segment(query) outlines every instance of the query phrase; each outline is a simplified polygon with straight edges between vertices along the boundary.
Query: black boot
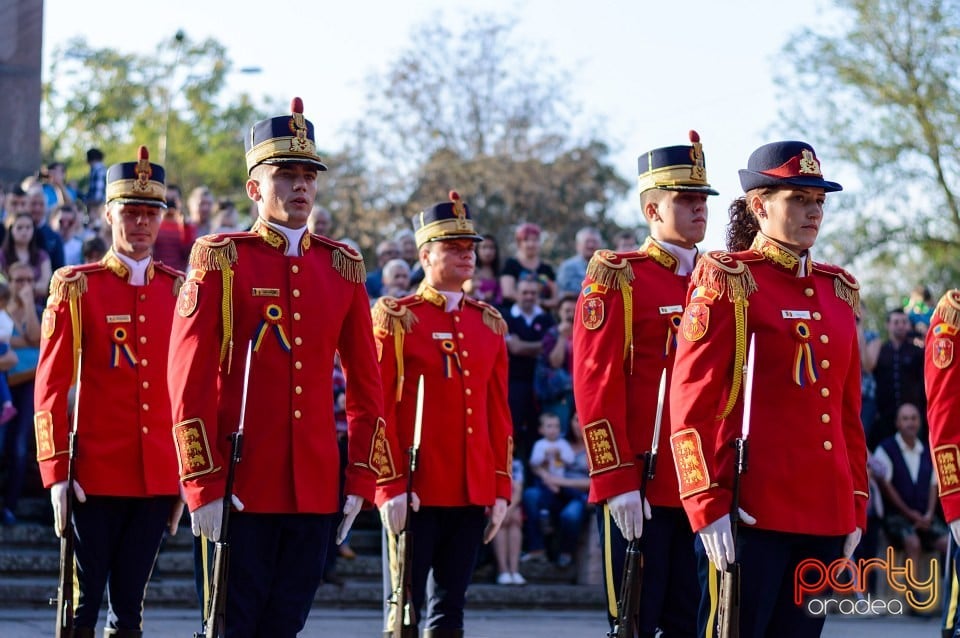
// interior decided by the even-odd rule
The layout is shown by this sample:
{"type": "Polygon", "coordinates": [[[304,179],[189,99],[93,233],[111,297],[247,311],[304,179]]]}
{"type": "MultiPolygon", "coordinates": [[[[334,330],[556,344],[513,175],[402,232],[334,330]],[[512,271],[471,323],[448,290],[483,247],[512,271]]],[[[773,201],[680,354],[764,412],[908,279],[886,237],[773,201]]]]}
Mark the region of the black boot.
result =
{"type": "MultiPolygon", "coordinates": [[[[416,626],[404,626],[401,633],[402,638],[418,638],[418,631],[416,626]]],[[[392,630],[386,630],[386,628],[383,632],[383,638],[393,638],[394,634],[392,630]]]]}
{"type": "Polygon", "coordinates": [[[95,638],[95,628],[79,627],[75,627],[72,634],[73,638],[95,638]]]}
{"type": "Polygon", "coordinates": [[[104,629],[104,638],[143,638],[143,630],[137,630],[129,629],[111,628],[108,627],[104,629]]]}
{"type": "Polygon", "coordinates": [[[464,638],[464,630],[461,628],[432,628],[428,629],[424,629],[423,638],[464,638]]]}

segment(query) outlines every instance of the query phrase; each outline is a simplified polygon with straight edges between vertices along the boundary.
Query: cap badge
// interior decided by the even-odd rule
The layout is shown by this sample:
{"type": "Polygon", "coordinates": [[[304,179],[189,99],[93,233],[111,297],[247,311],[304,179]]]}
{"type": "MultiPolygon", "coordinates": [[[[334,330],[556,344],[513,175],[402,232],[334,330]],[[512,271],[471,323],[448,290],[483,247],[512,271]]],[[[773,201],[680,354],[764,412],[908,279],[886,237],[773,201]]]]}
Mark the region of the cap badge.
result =
{"type": "Polygon", "coordinates": [[[813,153],[813,152],[808,149],[803,149],[799,165],[800,174],[822,176],[820,169],[819,163],[813,153]]]}

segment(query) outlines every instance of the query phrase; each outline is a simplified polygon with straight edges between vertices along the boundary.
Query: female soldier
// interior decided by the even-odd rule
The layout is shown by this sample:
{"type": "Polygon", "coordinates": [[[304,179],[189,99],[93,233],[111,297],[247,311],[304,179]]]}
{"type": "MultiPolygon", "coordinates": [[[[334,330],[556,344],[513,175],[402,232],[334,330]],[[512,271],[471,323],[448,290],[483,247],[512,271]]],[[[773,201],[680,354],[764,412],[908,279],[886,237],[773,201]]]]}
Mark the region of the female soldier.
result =
{"type": "Polygon", "coordinates": [[[717,610],[717,575],[706,561],[722,572],[733,561],[740,562],[741,578],[739,619],[742,636],[819,636],[825,618],[808,613],[805,600],[794,603],[794,582],[798,565],[809,558],[827,565],[834,559],[851,554],[864,527],[867,489],[865,440],[859,418],[860,375],[854,311],[859,307],[859,285],[845,270],[813,261],[810,251],[822,224],[825,193],[842,190],[840,185],[823,179],[813,148],[804,142],[786,141],[763,145],[750,156],[747,169],[739,172],[745,195],[732,202],[727,237],[729,252],[708,252],[694,271],[682,321],[671,393],[672,445],[684,507],[698,538],[702,598],[699,622],[701,635],[710,635],[717,610]],[[749,468],[741,478],[739,503],[733,503],[735,439],[741,437],[746,351],[751,334],[755,338],[757,382],[752,395],[749,468]],[[734,543],[730,517],[740,506],[743,525],[734,543]]]}

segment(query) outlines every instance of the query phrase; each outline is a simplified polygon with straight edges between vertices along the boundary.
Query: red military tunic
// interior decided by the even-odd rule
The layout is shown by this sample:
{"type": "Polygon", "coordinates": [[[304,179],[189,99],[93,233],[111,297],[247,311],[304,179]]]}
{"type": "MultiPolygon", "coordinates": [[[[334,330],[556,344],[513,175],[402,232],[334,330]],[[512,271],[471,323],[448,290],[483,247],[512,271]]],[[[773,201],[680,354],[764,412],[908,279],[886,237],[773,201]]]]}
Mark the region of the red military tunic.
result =
{"type": "Polygon", "coordinates": [[[506,325],[499,313],[487,304],[465,297],[457,311],[445,312],[446,297],[424,283],[416,294],[400,299],[385,296],[375,304],[374,317],[390,449],[396,472],[381,477],[377,492],[378,505],[405,491],[409,449],[413,441],[419,375],[425,379],[422,435],[414,486],[423,506],[492,506],[496,498],[511,499],[512,425],[507,399],[507,374],[506,325]]]}
{"type": "Polygon", "coordinates": [[[957,359],[960,330],[960,290],[951,290],[941,298],[934,313],[926,336],[924,377],[927,399],[927,411],[930,441],[934,464],[937,471],[940,499],[947,522],[960,518],[960,363],[957,359]]]}
{"type": "MultiPolygon", "coordinates": [[[[626,253],[599,250],[591,260],[578,304],[578,318],[574,326],[574,390],[590,464],[590,500],[598,503],[618,494],[638,489],[644,469],[643,454],[651,449],[660,377],[666,367],[669,387],[676,350],[676,336],[690,277],[675,274],[680,261],[654,240],[649,237],[639,251],[626,253]]],[[[669,449],[670,413],[664,406],[655,479],[647,485],[647,499],[655,506],[680,507],[677,479],[669,449]]]]}
{"type": "Polygon", "coordinates": [[[82,348],[76,478],[88,495],[135,497],[174,495],[178,493],[176,456],[170,442],[171,409],[166,388],[167,357],[171,324],[183,274],[156,261],[147,268],[145,286],[128,284],[129,268],[110,250],[99,263],[62,268],[55,273],[42,323],[42,336],[35,388],[35,424],[38,460],[45,488],[67,479],[69,417],[68,390],[73,383],[78,353],[82,348]]]}
{"type": "Polygon", "coordinates": [[[757,519],[756,528],[824,536],[849,534],[856,527],[865,528],[867,488],[865,440],[860,419],[860,367],[854,315],[859,303],[858,284],[851,276],[837,267],[806,261],[759,233],[751,250],[738,253],[713,252],[702,257],[694,273],[682,322],[671,392],[672,445],[684,507],[695,531],[730,513],[734,457],[732,442],[741,435],[743,367],[749,334],[756,335],[756,356],[747,470],[741,481],[740,506],[757,519]]]}
{"type": "Polygon", "coordinates": [[[385,449],[379,380],[361,257],[347,246],[307,232],[300,241],[300,256],[286,256],[287,238],[259,221],[252,231],[199,238],[191,256],[192,271],[180,294],[171,340],[169,382],[181,476],[190,511],[223,496],[231,446],[230,436],[238,427],[248,340],[254,343],[247,396],[242,460],[237,467],[234,489],[248,513],[332,513],[339,509],[339,458],[333,406],[332,369],[335,350],[340,352],[347,383],[348,455],[345,491],[372,501],[382,456],[375,451],[385,449]]]}

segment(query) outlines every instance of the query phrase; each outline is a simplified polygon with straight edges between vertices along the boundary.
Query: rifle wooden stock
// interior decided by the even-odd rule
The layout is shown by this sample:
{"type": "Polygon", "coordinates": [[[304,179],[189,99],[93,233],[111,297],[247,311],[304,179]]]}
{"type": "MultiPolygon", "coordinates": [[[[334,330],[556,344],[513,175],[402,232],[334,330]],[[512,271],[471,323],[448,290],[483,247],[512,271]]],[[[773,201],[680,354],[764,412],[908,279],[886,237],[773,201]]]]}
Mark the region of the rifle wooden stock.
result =
{"type": "MultiPolygon", "coordinates": [[[[625,556],[623,572],[617,604],[617,618],[615,622],[613,631],[607,635],[613,638],[634,638],[639,635],[639,618],[638,618],[643,570],[643,557],[640,548],[640,540],[637,538],[628,542],[625,556]]],[[[644,454],[644,464],[645,468],[640,487],[641,505],[642,511],[646,491],[649,480],[654,477],[656,469],[656,453],[649,451],[644,454]]]]}
{"type": "Polygon", "coordinates": [[[625,561],[618,601],[617,618],[612,632],[608,635],[614,638],[636,638],[639,634],[638,617],[643,566],[643,558],[638,539],[629,541],[625,555],[625,561]]]}
{"type": "Polygon", "coordinates": [[[67,482],[65,516],[66,524],[60,539],[59,577],[57,595],[55,602],[57,609],[55,638],[72,638],[74,634],[74,609],[73,605],[74,595],[74,534],[72,517],[75,477],[75,459],[76,431],[69,433],[67,482]]]}
{"type": "Polygon", "coordinates": [[[720,590],[720,604],[718,617],[719,638],[738,638],[740,634],[739,626],[740,612],[740,564],[736,562],[729,565],[726,570],[722,572],[720,590]]]}
{"type": "Polygon", "coordinates": [[[411,531],[413,479],[417,461],[418,449],[412,446],[409,450],[410,460],[406,488],[406,513],[404,529],[398,536],[397,545],[398,577],[393,596],[394,614],[391,629],[392,638],[417,638],[417,611],[414,607],[412,593],[412,555],[413,535],[411,531]]]}
{"type": "MultiPolygon", "coordinates": [[[[739,629],[741,594],[740,564],[738,560],[734,560],[721,575],[720,596],[718,615],[718,638],[739,638],[740,633],[739,629]]],[[[734,441],[734,446],[736,450],[735,459],[735,473],[733,478],[731,508],[731,533],[736,553],[737,534],[740,517],[739,512],[739,503],[740,481],[742,474],[747,470],[747,441],[741,437],[734,441]]]]}
{"type": "MultiPolygon", "coordinates": [[[[230,549],[228,535],[233,496],[233,489],[236,467],[241,458],[243,431],[237,431],[231,435],[232,443],[231,461],[228,469],[222,513],[220,539],[215,542],[210,593],[206,618],[203,633],[194,633],[194,638],[223,638],[225,634],[225,609],[226,605],[230,549]]],[[[200,542],[207,542],[202,537],[200,542]]]]}

